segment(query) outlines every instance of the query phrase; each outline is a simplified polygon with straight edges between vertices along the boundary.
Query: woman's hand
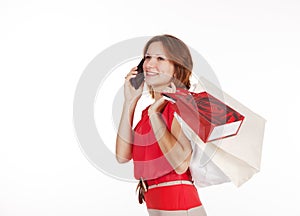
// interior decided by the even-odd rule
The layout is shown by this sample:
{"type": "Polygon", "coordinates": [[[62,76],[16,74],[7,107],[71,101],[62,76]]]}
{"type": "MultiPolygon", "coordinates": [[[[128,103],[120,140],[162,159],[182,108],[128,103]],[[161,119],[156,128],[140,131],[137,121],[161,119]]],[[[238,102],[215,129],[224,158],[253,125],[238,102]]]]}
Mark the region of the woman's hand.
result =
{"type": "Polygon", "coordinates": [[[126,75],[125,80],[124,87],[124,91],[125,101],[128,102],[137,102],[141,96],[142,95],[143,87],[144,83],[137,89],[134,88],[131,84],[129,80],[132,78],[135,78],[138,72],[137,71],[137,67],[133,67],[130,72],[126,75]]]}
{"type": "MultiPolygon", "coordinates": [[[[149,116],[154,113],[161,113],[165,106],[166,106],[167,102],[164,97],[162,97],[157,100],[150,106],[148,110],[148,114],[149,116]]],[[[174,83],[172,82],[171,81],[170,87],[167,87],[162,90],[162,93],[175,93],[176,91],[176,87],[174,83]]]]}

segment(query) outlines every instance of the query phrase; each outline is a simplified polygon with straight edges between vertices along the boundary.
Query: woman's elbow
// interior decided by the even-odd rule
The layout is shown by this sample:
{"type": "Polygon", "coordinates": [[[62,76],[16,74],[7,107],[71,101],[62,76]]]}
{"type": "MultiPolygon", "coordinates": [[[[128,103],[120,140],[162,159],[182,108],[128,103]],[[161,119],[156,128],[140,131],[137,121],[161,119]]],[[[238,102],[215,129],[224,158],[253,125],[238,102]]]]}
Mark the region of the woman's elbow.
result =
{"type": "Polygon", "coordinates": [[[117,162],[121,164],[129,162],[131,159],[126,158],[116,155],[116,158],[117,162]]]}
{"type": "Polygon", "coordinates": [[[126,142],[123,142],[118,139],[117,140],[115,154],[116,155],[116,159],[118,162],[119,163],[124,163],[129,162],[132,158],[132,145],[126,142]]]}

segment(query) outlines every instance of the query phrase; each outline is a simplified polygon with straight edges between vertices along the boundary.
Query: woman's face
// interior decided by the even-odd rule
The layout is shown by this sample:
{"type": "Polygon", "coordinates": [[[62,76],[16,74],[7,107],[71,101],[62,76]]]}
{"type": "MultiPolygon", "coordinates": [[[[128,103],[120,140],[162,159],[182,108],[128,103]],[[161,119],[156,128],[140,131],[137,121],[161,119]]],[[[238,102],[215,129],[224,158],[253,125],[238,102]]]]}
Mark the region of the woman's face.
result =
{"type": "Polygon", "coordinates": [[[161,42],[155,42],[151,43],[147,50],[145,54],[145,60],[143,66],[144,73],[145,77],[145,82],[149,85],[155,90],[156,89],[158,90],[170,85],[171,82],[173,77],[174,71],[174,67],[173,63],[168,60],[162,44],[161,42]]]}

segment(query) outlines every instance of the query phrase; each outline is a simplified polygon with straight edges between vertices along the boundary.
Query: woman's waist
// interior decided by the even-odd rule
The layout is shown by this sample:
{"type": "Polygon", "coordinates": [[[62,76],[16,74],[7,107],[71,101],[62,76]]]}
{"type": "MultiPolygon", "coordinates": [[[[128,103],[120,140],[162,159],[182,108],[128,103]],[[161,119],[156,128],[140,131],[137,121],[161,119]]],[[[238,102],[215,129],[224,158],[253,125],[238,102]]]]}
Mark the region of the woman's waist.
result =
{"type": "Polygon", "coordinates": [[[185,181],[191,181],[192,183],[192,178],[190,173],[189,170],[182,174],[178,174],[174,171],[171,172],[163,176],[159,177],[155,179],[150,179],[146,180],[146,184],[149,186],[153,185],[157,185],[165,182],[178,181],[182,180],[185,181]]]}

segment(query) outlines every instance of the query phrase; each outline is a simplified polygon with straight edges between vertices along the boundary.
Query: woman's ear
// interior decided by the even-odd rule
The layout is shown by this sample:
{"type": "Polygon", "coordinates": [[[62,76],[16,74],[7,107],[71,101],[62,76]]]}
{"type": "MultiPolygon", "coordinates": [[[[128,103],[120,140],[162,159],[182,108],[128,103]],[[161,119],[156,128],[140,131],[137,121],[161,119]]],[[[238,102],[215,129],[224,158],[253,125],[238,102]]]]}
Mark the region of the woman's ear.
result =
{"type": "Polygon", "coordinates": [[[174,71],[172,78],[172,80],[171,80],[173,83],[176,82],[176,75],[174,71]]]}

